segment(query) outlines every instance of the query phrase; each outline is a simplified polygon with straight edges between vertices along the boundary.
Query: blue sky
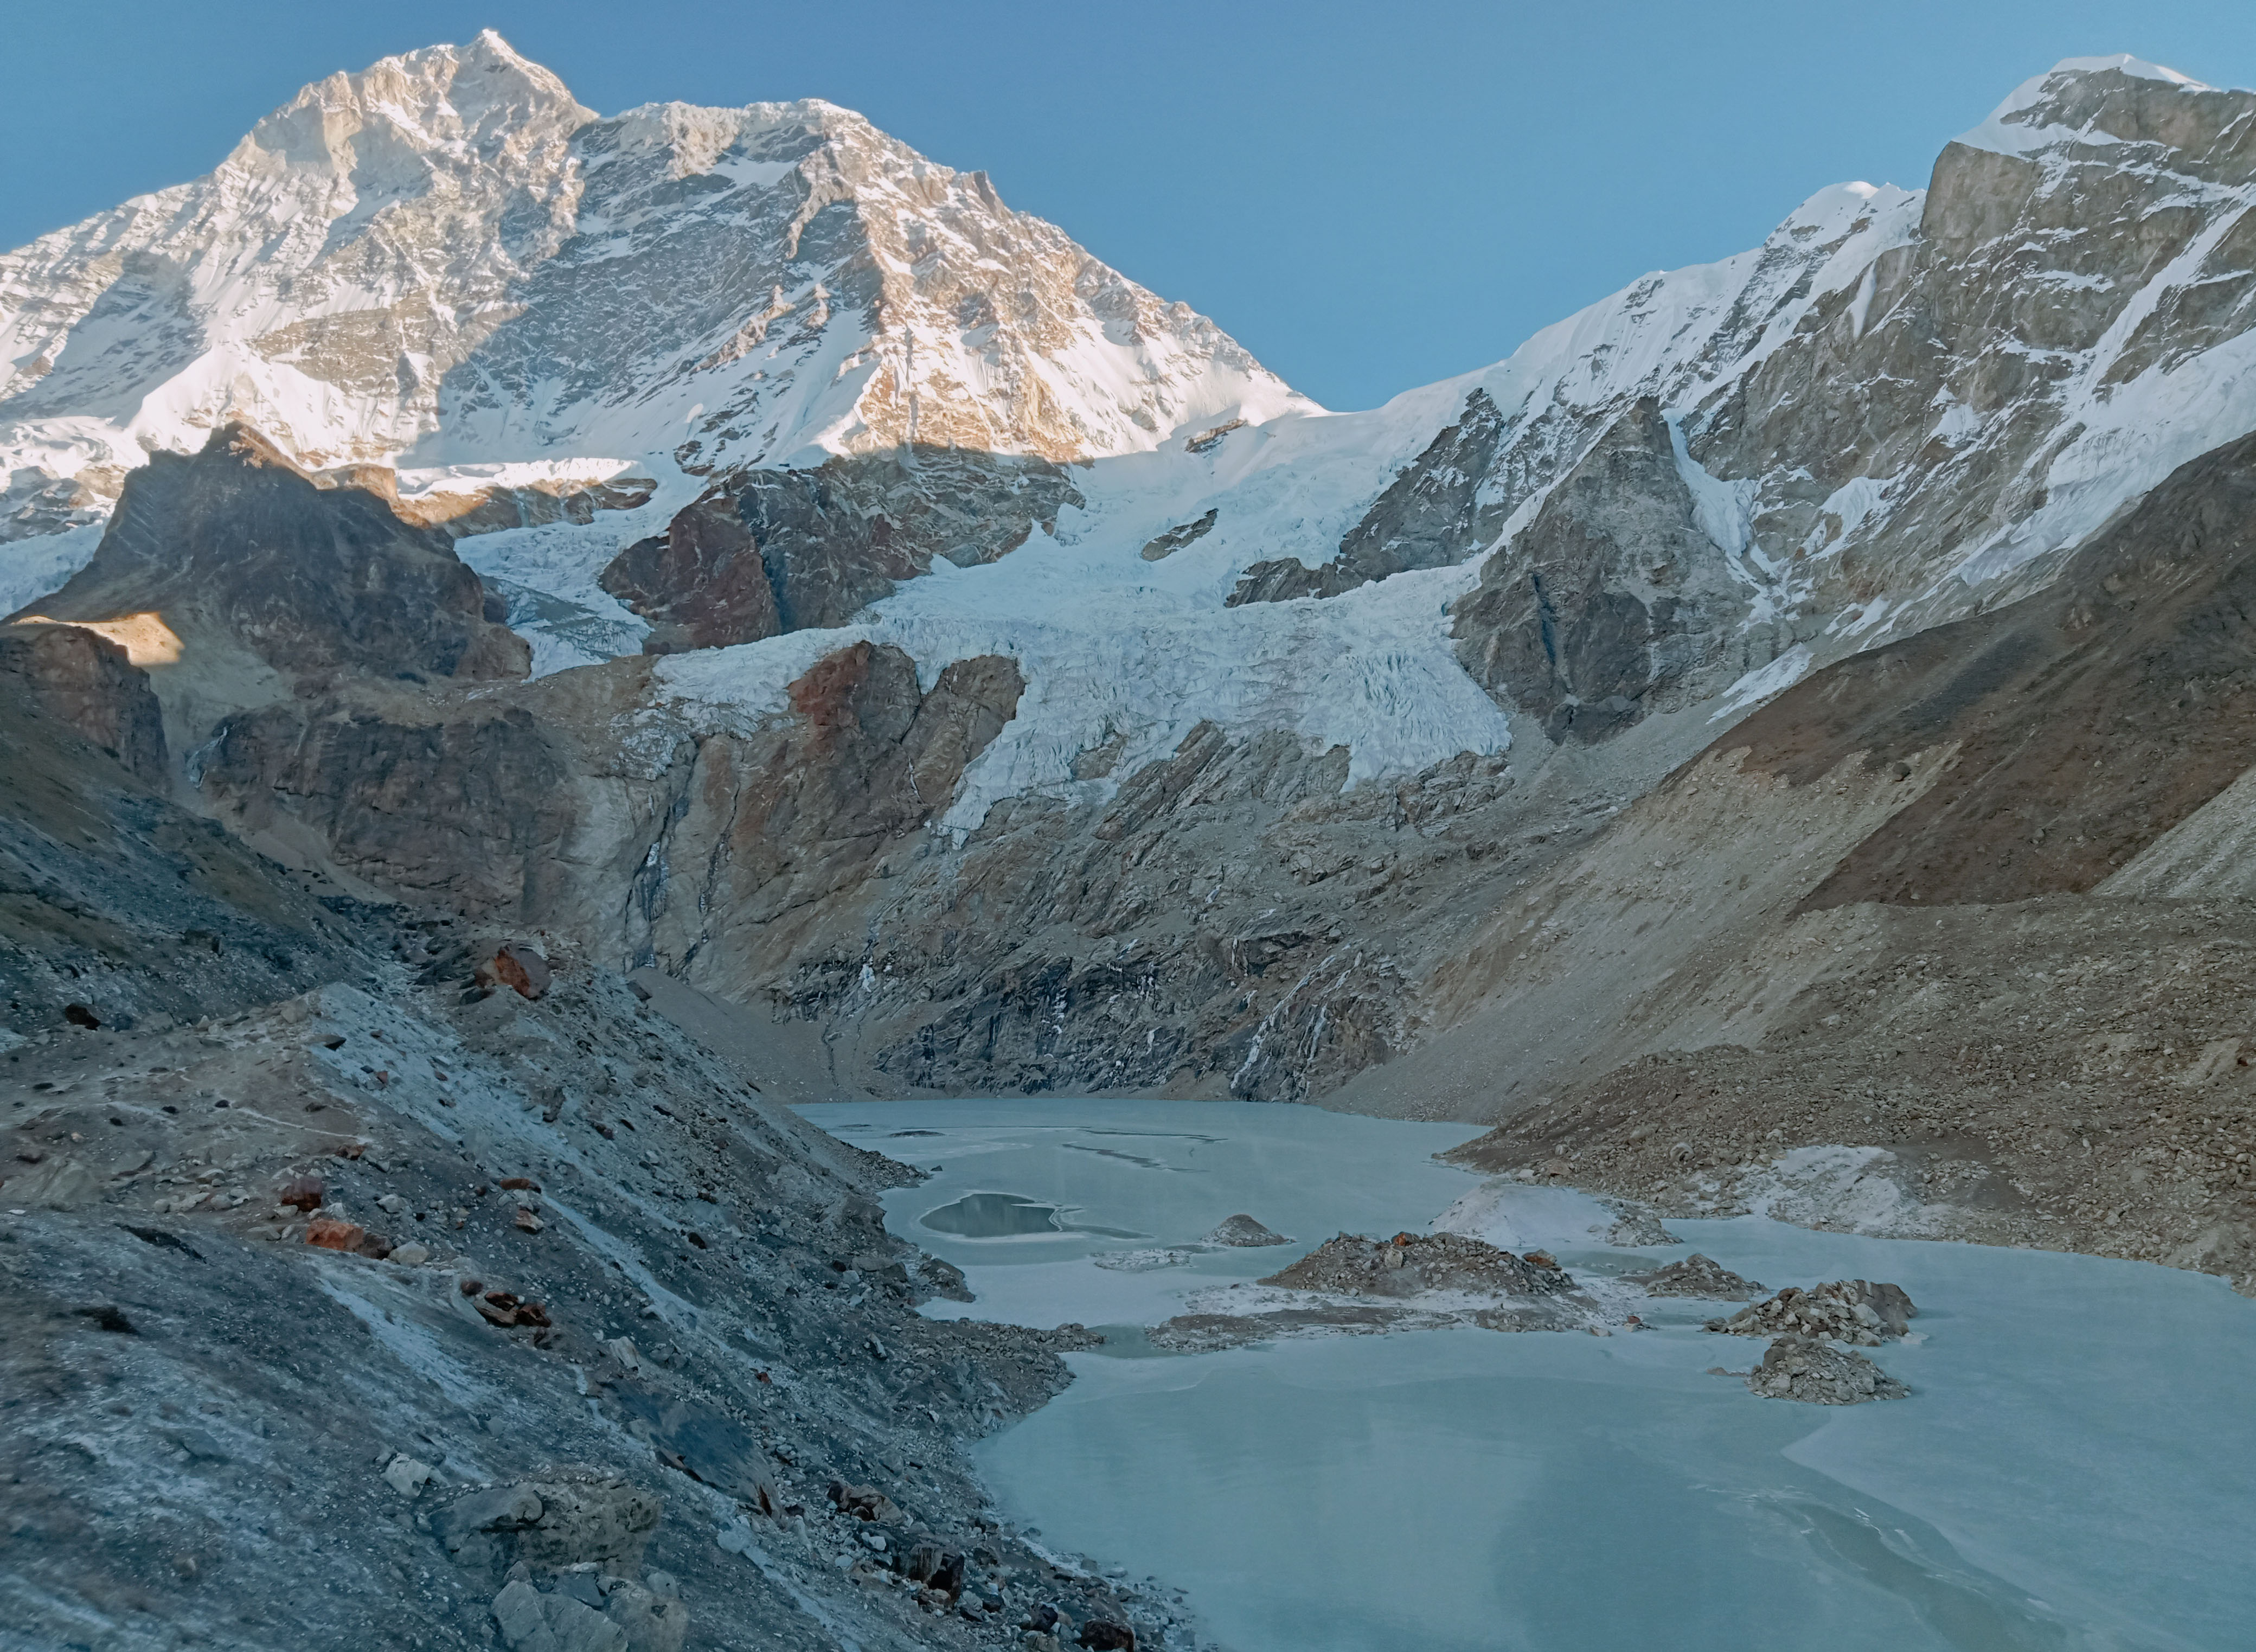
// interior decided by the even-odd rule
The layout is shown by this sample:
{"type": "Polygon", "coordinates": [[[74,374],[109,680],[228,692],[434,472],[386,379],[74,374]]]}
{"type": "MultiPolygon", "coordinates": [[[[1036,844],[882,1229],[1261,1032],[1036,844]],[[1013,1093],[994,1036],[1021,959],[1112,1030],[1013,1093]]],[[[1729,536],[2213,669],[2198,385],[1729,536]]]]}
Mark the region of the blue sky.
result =
{"type": "Polygon", "coordinates": [[[660,98],[721,104],[816,95],[851,107],[943,164],[989,170],[1007,203],[1052,219],[1134,279],[1209,313],[1295,385],[1332,407],[1356,407],[1503,357],[1529,333],[1652,270],[1719,258],[1750,245],[1813,190],[1852,178],[1923,186],[1937,150],[2020,82],[2064,56],[2130,51],[2218,85],[2256,85],[2256,5],[2057,0],[1897,0],[1892,4],[1562,0],[1551,4],[911,4],[847,0],[792,6],[417,0],[352,5],[115,0],[101,7],[17,4],[0,25],[11,70],[0,111],[0,246],[12,246],[126,198],[208,171],[252,123],[308,81],[397,52],[496,27],[604,114],[660,98]]]}

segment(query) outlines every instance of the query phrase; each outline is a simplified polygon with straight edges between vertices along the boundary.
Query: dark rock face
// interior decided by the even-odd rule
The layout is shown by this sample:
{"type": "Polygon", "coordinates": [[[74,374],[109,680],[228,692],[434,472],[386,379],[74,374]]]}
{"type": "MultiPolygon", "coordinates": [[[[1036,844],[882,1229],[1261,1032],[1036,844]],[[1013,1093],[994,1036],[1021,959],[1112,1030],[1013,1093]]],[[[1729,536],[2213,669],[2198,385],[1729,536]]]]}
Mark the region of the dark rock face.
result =
{"type": "Polygon", "coordinates": [[[130,664],[125,649],[95,632],[69,625],[18,625],[0,629],[0,693],[19,694],[37,702],[45,712],[115,757],[130,773],[154,787],[164,784],[167,759],[160,708],[150,688],[147,674],[130,664]]]}
{"type": "Polygon", "coordinates": [[[1218,519],[1220,510],[1213,507],[1195,520],[1171,527],[1146,544],[1139,553],[1141,559],[1147,561],[1156,561],[1188,547],[1211,531],[1218,519]]]}
{"type": "Polygon", "coordinates": [[[653,625],[643,652],[664,653],[758,640],[782,631],[776,597],[758,547],[728,495],[707,495],[675,515],[664,535],[638,541],[623,550],[598,575],[601,585],[653,625]]]}
{"type": "Polygon", "coordinates": [[[522,677],[529,667],[529,646],[485,614],[485,594],[476,575],[457,559],[446,533],[404,522],[380,495],[360,488],[321,488],[249,427],[234,424],[219,428],[195,456],[159,454],[130,477],[95,558],[59,591],[33,605],[47,618],[96,620],[152,611],[190,644],[222,637],[286,676],[344,669],[384,677],[409,674],[480,679],[522,677]]]}
{"type": "Polygon", "coordinates": [[[631,545],[602,572],[600,582],[655,626],[646,653],[725,646],[800,628],[836,626],[941,558],[964,567],[993,561],[1024,543],[1036,526],[1052,529],[1061,509],[1083,503],[1062,467],[1040,458],[936,448],[919,448],[878,455],[834,458],[814,470],[751,470],[704,497],[677,517],[666,535],[631,545]]]}
{"type": "Polygon", "coordinates": [[[1399,475],[1343,542],[1335,560],[1314,569],[1290,557],[1249,567],[1226,603],[1229,606],[1307,597],[1329,597],[1398,572],[1449,565],[1463,560],[1495,533],[1508,511],[1480,504],[1480,491],[1489,477],[1509,422],[1484,390],[1470,392],[1459,421],[1439,433],[1418,459],[1399,475]]]}
{"type": "Polygon", "coordinates": [[[1558,487],[1525,530],[1485,567],[1479,587],[1458,605],[1454,632],[1465,669],[1499,699],[1541,720],[1551,740],[1593,744],[1629,726],[1669,699],[1668,691],[1714,657],[1745,604],[1724,571],[1723,554],[1694,523],[1692,496],[1675,463],[1669,431],[1649,398],[1631,408],[1558,487]]]}
{"type": "Polygon", "coordinates": [[[275,705],[231,719],[202,757],[201,786],[242,829],[286,842],[317,842],[335,865],[370,881],[484,914],[534,921],[624,925],[628,937],[687,926],[691,947],[756,948],[778,920],[801,918],[825,898],[857,886],[883,850],[944,811],[966,766],[1014,715],[1023,684],[1014,660],[989,655],[950,663],[928,693],[920,690],[914,662],[899,649],[861,642],[825,657],[789,686],[790,710],[753,734],[678,738],[652,770],[623,779],[607,742],[611,717],[636,704],[650,665],[629,660],[530,684],[507,699],[377,686],[319,702],[275,705]],[[617,835],[616,808],[646,824],[617,835]],[[694,906],[684,907],[683,876],[694,883],[694,906]]]}
{"type": "Polygon", "coordinates": [[[230,719],[202,756],[199,779],[205,794],[229,809],[238,830],[315,833],[336,866],[421,899],[445,899],[466,911],[515,914],[534,912],[559,885],[551,850],[568,836],[573,813],[571,755],[529,711],[516,706],[453,708],[353,700],[276,705],[230,719]]]}
{"type": "Polygon", "coordinates": [[[295,992],[346,970],[349,950],[312,896],[273,879],[271,868],[210,822],[196,819],[161,796],[162,752],[146,681],[106,641],[70,627],[11,627],[0,634],[0,1034],[34,1041],[94,1024],[109,1033],[228,1013],[295,992]],[[26,653],[60,654],[68,669],[54,677],[19,674],[26,653]],[[81,694],[77,667],[91,660],[98,693],[81,694]],[[134,775],[125,757],[137,751],[156,766],[134,775]],[[123,680],[121,697],[106,691],[123,680]]]}
{"type": "Polygon", "coordinates": [[[914,662],[899,649],[862,641],[822,659],[788,688],[793,715],[751,738],[704,740],[680,777],[679,800],[645,856],[640,897],[647,922],[686,919],[677,874],[694,878],[699,933],[694,947],[746,945],[780,922],[787,927],[825,898],[858,885],[886,847],[937,816],[953,797],[963,769],[1013,717],[1024,684],[1015,660],[991,655],[955,662],[944,668],[929,694],[920,691],[914,662]],[[729,934],[714,927],[723,914],[729,934]]]}

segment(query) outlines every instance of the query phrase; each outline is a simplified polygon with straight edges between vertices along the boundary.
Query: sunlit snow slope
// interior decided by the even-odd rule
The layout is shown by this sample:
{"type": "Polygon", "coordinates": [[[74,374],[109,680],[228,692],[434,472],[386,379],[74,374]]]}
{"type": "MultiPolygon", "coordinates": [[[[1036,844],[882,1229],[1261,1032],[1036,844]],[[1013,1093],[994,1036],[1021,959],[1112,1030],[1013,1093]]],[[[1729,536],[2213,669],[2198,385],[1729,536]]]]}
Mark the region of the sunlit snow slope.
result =
{"type": "Polygon", "coordinates": [[[1180,426],[1307,406],[1204,318],[1159,300],[1089,257],[1049,224],[1006,208],[985,177],[934,166],[847,111],[818,101],[716,109],[665,103],[601,120],[490,31],[466,47],[432,47],[315,83],[257,127],[214,173],[46,237],[0,260],[0,452],[20,515],[43,489],[53,493],[14,531],[46,526],[74,502],[97,511],[146,449],[193,448],[217,423],[241,418],[313,469],[353,460],[420,465],[674,455],[688,464],[793,461],[920,441],[1067,459],[1149,448],[1180,426]]]}

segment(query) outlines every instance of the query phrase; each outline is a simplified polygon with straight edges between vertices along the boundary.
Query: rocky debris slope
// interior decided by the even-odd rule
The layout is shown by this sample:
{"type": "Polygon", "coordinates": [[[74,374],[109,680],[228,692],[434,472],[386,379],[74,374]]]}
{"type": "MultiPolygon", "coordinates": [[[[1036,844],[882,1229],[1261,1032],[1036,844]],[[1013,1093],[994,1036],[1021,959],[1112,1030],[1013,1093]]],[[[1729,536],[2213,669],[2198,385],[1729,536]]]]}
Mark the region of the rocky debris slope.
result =
{"type": "Polygon", "coordinates": [[[1709,1321],[1704,1329],[1730,1335],[1773,1336],[1784,1333],[1874,1347],[1907,1334],[1917,1309],[1900,1286],[1855,1280],[1821,1284],[1806,1289],[1791,1286],[1729,1317],[1709,1321]]]}
{"type": "Polygon", "coordinates": [[[1779,1337],[1766,1349],[1760,1363],[1746,1375],[1746,1387],[1759,1396],[1828,1405],[1847,1405],[1907,1397],[1912,1391],[1864,1356],[1800,1334],[1779,1337]]]}
{"type": "Polygon", "coordinates": [[[1701,1253],[1695,1253],[1648,1272],[1625,1274],[1621,1276],[1626,1282],[1635,1284],[1650,1295],[1729,1301],[1746,1301],[1763,1288],[1756,1281],[1745,1279],[1701,1253]]]}
{"type": "Polygon", "coordinates": [[[1576,1180],[1689,1214],[1761,1208],[1797,1220],[2070,1246],[2198,1266],[2256,1284],[2256,1213],[2246,1188],[2256,1112],[2238,1028],[2252,990],[2238,962],[2256,936],[2238,900],[2201,900],[2209,886],[2168,871],[2180,842],[2232,843],[2243,683],[2234,646],[2249,559],[2241,528],[2256,450],[2243,441],[2190,463],[2069,561],[2053,587],[2001,609],[1840,663],[1782,695],[1639,804],[1611,837],[1527,900],[1538,946],[1506,931],[1489,944],[1485,1002],[1526,1006],[1548,978],[1614,1001],[1616,1032],[1562,1084],[1535,1069],[1552,1051],[1502,1020],[1485,1023],[1526,1052],[1507,1055],[1469,1018],[1458,1060],[1477,1045],[1496,1111],[1524,1110],[1463,1156],[1488,1168],[1569,1162],[1576,1180]],[[1671,905],[1695,916],[1685,950],[1628,951],[1570,888],[1595,884],[1631,893],[1632,924],[1671,905]],[[1724,840],[1755,798],[1795,818],[1795,853],[1759,865],[1724,840]]]}
{"type": "Polygon", "coordinates": [[[1045,1333],[919,1317],[914,1303],[961,1277],[886,1236],[871,1192],[913,1172],[838,1142],[772,1103],[567,942],[485,941],[461,918],[325,899],[158,799],[74,730],[14,699],[0,710],[12,766],[0,810],[22,885],[8,896],[11,1035],[0,1057],[0,1368],[12,1516],[0,1539],[6,1620],[33,1641],[159,1648],[188,1637],[250,1648],[306,1643],[629,1647],[1007,1644],[1040,1606],[1164,1634],[1174,1612],[1018,1542],[983,1507],[961,1445],[1054,1392],[1066,1377],[1045,1333]],[[878,1488],[899,1522],[877,1526],[824,1496],[832,1479],[878,1488]],[[959,1557],[953,1569],[918,1566],[927,1545],[959,1557]]]}
{"type": "Polygon", "coordinates": [[[1005,1579],[1043,1564],[993,1527],[959,1453],[961,1442],[1050,1394],[1065,1378],[1041,1334],[917,1317],[937,1269],[885,1235],[869,1189],[905,1173],[779,1113],[623,988],[567,957],[540,998],[466,986],[334,988],[169,1035],[94,1034],[15,1053],[1,1088],[10,1218],[0,1250],[11,1280],[7,1387],[18,1398],[9,1470],[25,1507],[5,1543],[18,1624],[98,1623],[110,1644],[152,1646],[180,1627],[250,1646],[409,1633],[432,1645],[483,1645],[490,1613],[512,1647],[571,1626],[607,1645],[590,1613],[636,1646],[677,1644],[685,1617],[702,1644],[803,1646],[886,1634],[921,1646],[994,1642],[1003,1619],[1059,1592],[1005,1579]],[[941,1585],[885,1566],[894,1543],[821,1493],[835,1478],[880,1486],[899,1535],[927,1530],[960,1557],[941,1585]],[[102,1444],[91,1459],[69,1446],[92,1412],[102,1444]]]}

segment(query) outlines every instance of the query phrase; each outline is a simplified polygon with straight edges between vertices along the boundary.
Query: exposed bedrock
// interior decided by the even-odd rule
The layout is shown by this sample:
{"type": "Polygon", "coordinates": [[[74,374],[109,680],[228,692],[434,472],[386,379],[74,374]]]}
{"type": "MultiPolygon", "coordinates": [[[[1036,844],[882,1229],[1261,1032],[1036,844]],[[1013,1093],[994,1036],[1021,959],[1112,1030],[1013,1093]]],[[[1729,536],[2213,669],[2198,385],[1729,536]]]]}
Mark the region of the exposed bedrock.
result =
{"type": "Polygon", "coordinates": [[[1723,553],[1696,524],[1692,494],[1677,466],[1669,432],[1654,401],[1637,402],[1552,491],[1533,520],[1484,566],[1480,585],[1456,608],[1454,632],[1465,669],[1500,700],[1540,720],[1552,741],[1598,742],[1657,709],[1706,698],[1752,664],[1766,663],[1772,650],[1752,660],[1747,587],[1730,576],[1723,553]]]}
{"type": "Polygon", "coordinates": [[[147,674],[132,665],[125,647],[94,632],[70,625],[17,624],[0,627],[0,695],[22,700],[92,743],[147,785],[163,787],[166,766],[161,710],[150,687],[147,674]]]}
{"type": "Polygon", "coordinates": [[[155,611],[185,639],[191,625],[229,639],[277,672],[300,674],[332,670],[390,677],[410,674],[487,680],[521,677],[528,666],[526,646],[491,617],[478,576],[455,556],[447,534],[403,520],[381,495],[357,487],[321,488],[248,427],[230,424],[216,431],[199,455],[159,454],[129,477],[95,557],[38,609],[50,619],[105,620],[130,611],[155,611]]]}
{"type": "Polygon", "coordinates": [[[1953,142],[1938,157],[1914,233],[1879,255],[1862,280],[1820,296],[1752,370],[1710,394],[1684,423],[1692,456],[1718,477],[1748,477],[1751,540],[1809,587],[1815,609],[1864,611],[1884,597],[1896,633],[2000,600],[1979,582],[1939,578],[1985,547],[2006,568],[2027,562],[2019,589],[2051,577],[2057,547],[2079,536],[2079,495],[2094,483],[2084,454],[2055,466],[2085,435],[2077,422],[2094,399],[2119,394],[2243,334],[2256,316],[2256,230],[2241,193],[2256,168],[2247,130],[2256,97],[2245,91],[2185,88],[2112,68],[2049,77],[2040,98],[2013,118],[2017,131],[2083,131],[2090,138],[2017,156],[1953,142]]]}
{"type": "Polygon", "coordinates": [[[1484,389],[1469,393],[1457,422],[1440,431],[1420,455],[1399,474],[1342,543],[1335,558],[1313,568],[1291,557],[1258,562],[1248,568],[1226,601],[1230,607],[1252,602],[1332,597],[1396,573],[1460,562],[1500,526],[1510,508],[1484,493],[1501,442],[1511,423],[1484,389]]]}
{"type": "Polygon", "coordinates": [[[525,674],[529,647],[504,624],[476,575],[455,556],[448,533],[402,519],[382,494],[358,487],[321,487],[246,426],[222,426],[195,455],[158,454],[130,476],[94,558],[60,589],[32,604],[27,613],[98,628],[151,669],[174,753],[187,755],[229,713],[319,690],[335,677],[507,681],[525,674]]]}
{"type": "Polygon", "coordinates": [[[1063,467],[1038,457],[931,447],[912,447],[873,455],[834,457],[814,469],[747,469],[720,484],[677,515],[666,534],[630,545],[602,572],[601,583],[654,625],[645,651],[661,653],[749,641],[787,631],[840,625],[903,581],[927,572],[936,558],[966,567],[995,561],[1024,543],[1036,527],[1053,528],[1060,509],[1083,503],[1063,467]]]}
{"type": "Polygon", "coordinates": [[[675,514],[664,534],[637,541],[620,552],[599,575],[600,584],[652,625],[642,652],[656,654],[752,641],[780,632],[777,598],[756,541],[726,495],[706,495],[675,514]]]}

